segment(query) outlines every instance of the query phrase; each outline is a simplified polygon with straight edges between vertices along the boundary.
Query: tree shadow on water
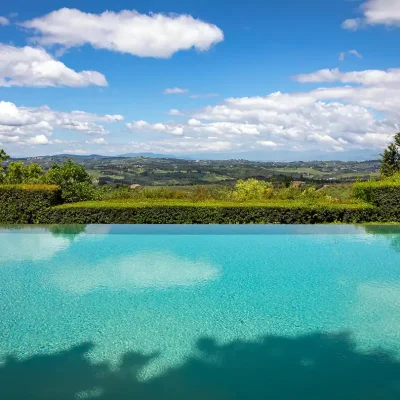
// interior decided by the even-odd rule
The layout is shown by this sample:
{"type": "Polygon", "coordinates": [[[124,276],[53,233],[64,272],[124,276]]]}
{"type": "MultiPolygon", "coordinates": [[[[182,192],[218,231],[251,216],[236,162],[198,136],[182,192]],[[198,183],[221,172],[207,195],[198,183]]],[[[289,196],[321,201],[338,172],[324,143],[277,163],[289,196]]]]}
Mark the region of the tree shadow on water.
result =
{"type": "Polygon", "coordinates": [[[400,252],[400,225],[384,225],[380,226],[370,225],[371,226],[366,225],[364,228],[367,233],[372,234],[378,236],[383,236],[387,238],[391,241],[391,247],[395,252],[400,252]]]}
{"type": "Polygon", "coordinates": [[[93,344],[84,344],[56,354],[35,356],[21,361],[8,357],[0,369],[0,398],[6,400],[20,400],[24,399],[47,400],[54,399],[69,400],[82,398],[108,400],[149,399],[175,399],[179,400],[218,399],[243,399],[354,400],[400,400],[400,361],[388,352],[378,350],[367,353],[359,352],[348,334],[330,334],[316,333],[295,338],[268,336],[253,342],[237,341],[224,345],[219,345],[212,339],[201,339],[192,355],[182,365],[165,370],[162,374],[145,381],[139,380],[139,372],[158,355],[149,356],[131,352],[125,354],[117,368],[112,368],[106,363],[91,363],[86,354],[92,348],[93,344]]]}

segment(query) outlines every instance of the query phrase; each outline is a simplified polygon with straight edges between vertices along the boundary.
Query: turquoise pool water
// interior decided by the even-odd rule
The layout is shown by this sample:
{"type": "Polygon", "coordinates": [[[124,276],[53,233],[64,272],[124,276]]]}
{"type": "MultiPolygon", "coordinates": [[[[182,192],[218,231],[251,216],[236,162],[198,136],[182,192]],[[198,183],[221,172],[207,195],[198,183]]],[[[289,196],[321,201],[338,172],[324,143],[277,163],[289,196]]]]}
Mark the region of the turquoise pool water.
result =
{"type": "Polygon", "coordinates": [[[71,226],[0,228],[0,400],[42,399],[301,399],[400,399],[400,227],[391,226],[102,226],[71,226]]]}

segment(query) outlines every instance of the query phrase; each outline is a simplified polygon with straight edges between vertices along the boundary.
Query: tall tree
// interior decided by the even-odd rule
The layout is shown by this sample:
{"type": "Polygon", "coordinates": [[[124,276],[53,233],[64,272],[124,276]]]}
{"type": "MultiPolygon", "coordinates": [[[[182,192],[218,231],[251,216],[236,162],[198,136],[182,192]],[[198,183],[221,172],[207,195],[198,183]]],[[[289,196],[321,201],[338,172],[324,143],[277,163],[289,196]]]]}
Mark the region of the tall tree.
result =
{"type": "Polygon", "coordinates": [[[2,162],[7,160],[9,157],[9,155],[2,149],[0,149],[0,184],[4,183],[5,176],[3,167],[1,166],[2,162]]]}
{"type": "Polygon", "coordinates": [[[2,149],[0,147],[0,164],[4,161],[8,160],[9,159],[9,155],[2,149]]]}
{"type": "Polygon", "coordinates": [[[400,133],[396,133],[394,140],[382,154],[380,159],[381,165],[380,170],[382,177],[390,177],[396,173],[400,173],[400,133]]]}

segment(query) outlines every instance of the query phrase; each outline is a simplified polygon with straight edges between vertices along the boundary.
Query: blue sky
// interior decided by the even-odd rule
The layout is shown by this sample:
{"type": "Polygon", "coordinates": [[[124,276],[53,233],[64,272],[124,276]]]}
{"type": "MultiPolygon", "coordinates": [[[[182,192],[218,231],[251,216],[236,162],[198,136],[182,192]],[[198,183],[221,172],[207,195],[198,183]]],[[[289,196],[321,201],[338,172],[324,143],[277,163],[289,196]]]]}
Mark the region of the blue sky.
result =
{"type": "Polygon", "coordinates": [[[333,1],[299,0],[230,2],[214,1],[94,1],[37,1],[17,0],[0,5],[0,144],[12,155],[21,156],[63,153],[89,154],[94,153],[115,155],[130,152],[151,152],[207,158],[290,159],[363,159],[376,156],[400,128],[400,76],[398,46],[400,39],[400,2],[396,0],[333,1]]]}

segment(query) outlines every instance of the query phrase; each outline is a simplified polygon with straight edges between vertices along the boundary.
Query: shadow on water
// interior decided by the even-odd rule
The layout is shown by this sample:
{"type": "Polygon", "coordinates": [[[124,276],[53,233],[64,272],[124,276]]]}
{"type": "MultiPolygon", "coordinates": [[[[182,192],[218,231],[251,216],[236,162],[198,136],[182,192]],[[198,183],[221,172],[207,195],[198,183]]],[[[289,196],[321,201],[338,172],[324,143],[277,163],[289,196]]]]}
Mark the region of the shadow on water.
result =
{"type": "Polygon", "coordinates": [[[93,348],[93,344],[87,343],[56,354],[40,355],[21,361],[9,356],[0,367],[0,398],[6,400],[34,399],[39,400],[69,400],[81,398],[107,400],[150,399],[176,399],[180,400],[215,399],[243,399],[356,400],[398,400],[400,396],[400,362],[390,353],[378,350],[368,353],[359,352],[348,334],[327,334],[317,333],[293,338],[270,336],[254,342],[237,341],[224,345],[219,345],[211,339],[200,339],[194,353],[183,365],[165,370],[162,374],[145,381],[138,380],[138,375],[144,366],[158,355],[147,356],[137,353],[125,353],[116,369],[105,363],[91,363],[86,354],[93,348]]]}
{"type": "Polygon", "coordinates": [[[86,226],[87,225],[81,224],[70,224],[68,225],[51,225],[47,226],[47,228],[51,233],[53,236],[58,237],[64,237],[72,241],[73,241],[75,237],[85,232],[86,226]]]}
{"type": "Polygon", "coordinates": [[[386,237],[391,241],[391,245],[392,249],[398,252],[400,252],[400,226],[398,225],[385,225],[379,226],[369,225],[371,226],[366,225],[364,228],[366,232],[366,233],[374,235],[382,235],[386,237]]]}

